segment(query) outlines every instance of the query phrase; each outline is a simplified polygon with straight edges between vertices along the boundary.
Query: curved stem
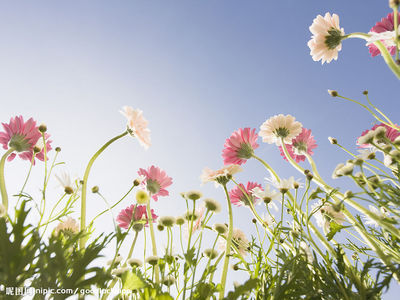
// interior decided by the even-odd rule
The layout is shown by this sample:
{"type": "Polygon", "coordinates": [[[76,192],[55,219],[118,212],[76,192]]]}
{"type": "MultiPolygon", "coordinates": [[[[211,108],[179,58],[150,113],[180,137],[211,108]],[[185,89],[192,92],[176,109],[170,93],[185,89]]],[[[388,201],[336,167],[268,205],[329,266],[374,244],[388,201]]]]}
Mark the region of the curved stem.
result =
{"type": "Polygon", "coordinates": [[[225,183],[225,185],[223,185],[227,200],[228,206],[229,219],[228,236],[226,242],[225,256],[223,269],[221,279],[221,291],[220,289],[219,299],[221,300],[224,298],[226,281],[229,262],[229,258],[232,239],[233,233],[233,221],[232,208],[230,199],[229,194],[225,183]]]}
{"type": "MultiPolygon", "coordinates": [[[[385,62],[394,74],[400,79],[400,68],[395,62],[390,54],[387,49],[381,41],[377,41],[373,43],[380,51],[381,54],[385,62]]],[[[368,41],[370,35],[368,34],[356,32],[357,33],[352,33],[346,36],[346,38],[359,38],[368,41]]]]}
{"type": "Polygon", "coordinates": [[[6,214],[8,211],[8,195],[6,189],[4,172],[5,162],[7,158],[14,150],[13,148],[10,148],[2,157],[0,161],[0,191],[1,189],[2,202],[5,208],[6,214]]]}
{"type": "MultiPolygon", "coordinates": [[[[87,166],[84,174],[82,187],[81,202],[81,226],[80,230],[82,231],[85,230],[86,226],[86,203],[87,183],[88,179],[91,168],[94,162],[101,153],[111,144],[115,141],[123,137],[128,134],[128,131],[125,131],[125,132],[113,138],[103,145],[92,157],[89,162],[87,166]]],[[[82,250],[85,246],[86,239],[85,238],[81,238],[80,243],[80,247],[82,250]]]]}

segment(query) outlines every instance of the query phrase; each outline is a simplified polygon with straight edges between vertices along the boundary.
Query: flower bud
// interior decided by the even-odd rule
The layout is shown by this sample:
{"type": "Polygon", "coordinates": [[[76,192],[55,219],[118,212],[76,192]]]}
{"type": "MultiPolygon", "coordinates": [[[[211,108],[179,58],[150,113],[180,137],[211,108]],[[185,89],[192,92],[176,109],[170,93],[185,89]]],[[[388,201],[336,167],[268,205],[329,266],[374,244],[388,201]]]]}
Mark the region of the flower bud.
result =
{"type": "Polygon", "coordinates": [[[93,186],[92,189],[92,193],[98,193],[99,191],[99,187],[97,186],[93,186]]]}
{"type": "Polygon", "coordinates": [[[218,251],[214,249],[208,248],[210,249],[205,249],[204,251],[204,255],[212,260],[213,259],[215,259],[218,255],[218,251]]]}
{"type": "Polygon", "coordinates": [[[328,93],[333,97],[337,97],[338,96],[338,92],[336,90],[332,90],[328,89],[328,93]]]}
{"type": "Polygon", "coordinates": [[[335,144],[337,144],[338,143],[336,138],[330,137],[328,137],[329,142],[334,145],[335,144]]]}
{"type": "Polygon", "coordinates": [[[180,226],[184,224],[185,223],[185,219],[182,217],[177,217],[176,220],[176,224],[180,226]]]}
{"type": "Polygon", "coordinates": [[[193,191],[190,191],[186,193],[186,197],[191,200],[195,201],[201,198],[202,197],[202,193],[201,192],[196,190],[191,190],[193,191]]]}
{"type": "Polygon", "coordinates": [[[56,147],[55,150],[56,152],[60,152],[61,150],[61,148],[60,147],[56,147]]]}
{"type": "Polygon", "coordinates": [[[157,265],[159,260],[159,257],[157,256],[150,256],[146,258],[146,262],[153,266],[157,265]]]}
{"type": "Polygon", "coordinates": [[[368,95],[368,90],[364,90],[363,93],[363,95],[368,95]]]}
{"type": "Polygon", "coordinates": [[[217,213],[221,211],[221,207],[218,201],[215,200],[210,198],[206,198],[205,200],[204,198],[204,202],[206,209],[210,210],[209,211],[217,213]]]}
{"type": "Polygon", "coordinates": [[[131,259],[128,259],[127,263],[133,268],[140,267],[144,264],[143,263],[140,259],[133,258],[129,258],[131,259]]]}
{"type": "Polygon", "coordinates": [[[45,124],[41,124],[38,129],[40,129],[38,130],[42,133],[45,133],[47,130],[47,126],[45,124]]]}
{"type": "Polygon", "coordinates": [[[226,233],[228,230],[228,226],[224,224],[218,223],[216,225],[215,223],[213,227],[216,232],[222,235],[226,233]]]}

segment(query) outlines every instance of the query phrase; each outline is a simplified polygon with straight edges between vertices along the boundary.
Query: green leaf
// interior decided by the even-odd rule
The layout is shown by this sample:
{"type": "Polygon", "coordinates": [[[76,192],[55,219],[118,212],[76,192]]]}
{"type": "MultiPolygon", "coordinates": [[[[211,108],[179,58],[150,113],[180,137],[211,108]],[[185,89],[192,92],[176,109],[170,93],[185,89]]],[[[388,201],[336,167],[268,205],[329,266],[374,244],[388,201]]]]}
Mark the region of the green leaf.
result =
{"type": "Polygon", "coordinates": [[[330,241],[335,235],[337,233],[341,231],[341,229],[348,228],[352,226],[344,226],[337,223],[333,221],[331,222],[330,223],[330,232],[325,236],[327,236],[327,240],[330,241]]]}
{"type": "Polygon", "coordinates": [[[122,289],[137,290],[146,286],[146,283],[136,274],[130,271],[126,271],[122,276],[122,285],[123,283],[122,289]]]}

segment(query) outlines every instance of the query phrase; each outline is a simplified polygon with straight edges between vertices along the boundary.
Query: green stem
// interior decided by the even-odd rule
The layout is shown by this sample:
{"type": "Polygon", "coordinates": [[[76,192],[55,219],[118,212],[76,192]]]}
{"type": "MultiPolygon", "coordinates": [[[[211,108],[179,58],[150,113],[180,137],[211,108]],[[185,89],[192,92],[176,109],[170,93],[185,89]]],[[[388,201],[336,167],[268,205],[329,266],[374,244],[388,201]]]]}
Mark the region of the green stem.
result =
{"type": "MultiPolygon", "coordinates": [[[[87,183],[90,171],[92,166],[94,162],[101,153],[112,143],[128,134],[128,131],[125,131],[125,132],[113,138],[103,145],[92,157],[89,162],[87,166],[84,174],[82,187],[81,202],[81,231],[85,230],[86,226],[86,201],[87,187],[87,183]]],[[[85,246],[86,238],[81,238],[80,241],[80,247],[82,250],[85,246]]]]}
{"type": "Polygon", "coordinates": [[[0,191],[1,189],[2,202],[5,208],[6,214],[8,211],[8,195],[6,189],[4,172],[5,162],[7,158],[14,150],[13,148],[10,148],[2,157],[0,161],[0,191]]]}
{"type": "Polygon", "coordinates": [[[127,262],[131,257],[136,243],[138,236],[139,232],[136,231],[135,234],[134,239],[133,241],[130,249],[126,260],[124,266],[126,266],[127,262]]]}
{"type": "Polygon", "coordinates": [[[221,300],[224,298],[226,281],[229,262],[230,251],[231,249],[231,245],[233,233],[233,221],[232,208],[230,199],[229,194],[225,183],[225,185],[223,185],[227,200],[228,206],[229,219],[228,236],[226,242],[225,256],[223,269],[221,279],[221,288],[219,296],[219,299],[221,300]]]}
{"type": "MultiPolygon", "coordinates": [[[[381,54],[385,62],[394,74],[400,79],[400,66],[397,65],[390,54],[387,49],[381,41],[377,41],[373,43],[380,51],[381,54]]],[[[370,36],[370,35],[364,33],[360,33],[356,32],[357,33],[352,33],[346,36],[346,38],[358,38],[363,39],[367,41],[370,36]]]]}
{"type": "MultiPolygon", "coordinates": [[[[148,221],[149,223],[150,231],[152,246],[152,252],[154,256],[157,256],[157,249],[155,237],[154,230],[152,215],[150,207],[150,202],[146,205],[147,211],[148,221]]],[[[159,268],[158,266],[159,265],[155,266],[155,281],[158,285],[159,281],[159,268]]]]}

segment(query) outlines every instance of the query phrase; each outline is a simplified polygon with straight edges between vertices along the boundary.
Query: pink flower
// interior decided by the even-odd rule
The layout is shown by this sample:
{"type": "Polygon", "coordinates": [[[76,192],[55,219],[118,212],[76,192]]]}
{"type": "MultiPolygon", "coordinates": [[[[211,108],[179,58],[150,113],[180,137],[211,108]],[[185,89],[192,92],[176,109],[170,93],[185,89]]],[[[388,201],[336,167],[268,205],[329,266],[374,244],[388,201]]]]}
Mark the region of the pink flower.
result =
{"type": "Polygon", "coordinates": [[[172,177],[167,176],[166,172],[159,168],[153,165],[146,170],[141,168],[138,172],[139,175],[143,175],[145,178],[142,183],[146,185],[148,191],[152,194],[152,198],[156,201],[158,200],[158,196],[168,196],[169,192],[165,189],[172,184],[172,177]]]}
{"type": "MultiPolygon", "coordinates": [[[[302,128],[302,132],[295,138],[292,140],[292,144],[290,145],[287,144],[286,147],[291,157],[292,158],[297,162],[304,161],[306,157],[304,153],[311,155],[313,154],[313,149],[317,147],[317,145],[315,141],[313,136],[311,134],[311,130],[304,128],[302,128]]],[[[282,146],[279,147],[281,154],[286,161],[287,159],[284,153],[282,146]]]]}
{"type": "MultiPolygon", "coordinates": [[[[148,217],[145,205],[135,206],[136,205],[131,205],[125,209],[121,210],[116,220],[121,228],[128,229],[131,223],[133,217],[133,221],[137,221],[146,220],[146,224],[145,225],[147,228],[148,224],[148,217]]],[[[153,222],[154,223],[158,217],[155,213],[154,215],[154,211],[155,210],[151,209],[152,218],[153,222]]]]}
{"type": "Polygon", "coordinates": [[[247,199],[251,199],[254,205],[256,202],[256,197],[253,196],[252,191],[253,189],[257,187],[263,190],[261,185],[257,183],[253,182],[248,182],[246,186],[246,187],[241,183],[230,191],[229,194],[230,199],[231,203],[237,206],[249,205],[249,200],[247,199]],[[243,193],[244,190],[246,194],[243,193]]]}
{"type": "Polygon", "coordinates": [[[233,132],[229,139],[226,139],[222,155],[225,165],[230,164],[235,164],[240,165],[246,163],[247,159],[251,158],[254,152],[254,149],[258,148],[257,140],[258,136],[255,132],[255,129],[245,128],[243,129],[238,129],[237,131],[233,132]]]}
{"type": "MultiPolygon", "coordinates": [[[[371,140],[374,136],[374,131],[378,128],[383,126],[386,130],[385,135],[389,140],[393,142],[399,135],[400,137],[400,128],[399,126],[399,130],[397,130],[383,123],[381,123],[373,126],[370,130],[366,130],[362,132],[361,136],[357,139],[357,144],[362,148],[368,148],[372,146],[367,143],[364,143],[365,140],[369,139],[370,136],[371,140]]],[[[398,127],[398,124],[394,126],[398,127]]],[[[379,141],[378,144],[380,144],[379,141]]]]}
{"type": "MultiPolygon", "coordinates": [[[[372,32],[379,33],[394,31],[394,14],[393,12],[388,14],[386,18],[382,18],[381,21],[376,23],[374,27],[372,27],[370,31],[372,32]]],[[[368,45],[371,56],[374,57],[380,54],[380,50],[373,44],[369,44],[371,45],[368,45]]],[[[393,45],[385,45],[392,56],[393,55],[395,54],[396,47],[393,45]]],[[[400,13],[398,13],[399,18],[400,20],[400,13]]],[[[383,43],[385,44],[384,40],[383,43]]]]}
{"type": "MultiPolygon", "coordinates": [[[[5,132],[0,132],[0,142],[5,150],[12,148],[17,152],[22,159],[32,161],[35,147],[39,152],[35,154],[35,158],[44,161],[44,153],[42,135],[36,125],[36,122],[31,118],[25,123],[22,116],[13,117],[8,124],[2,123],[5,132]]],[[[45,133],[46,145],[46,151],[51,150],[50,139],[48,141],[49,135],[45,133]]],[[[17,153],[11,153],[7,160],[12,161],[15,157],[17,153]]]]}

